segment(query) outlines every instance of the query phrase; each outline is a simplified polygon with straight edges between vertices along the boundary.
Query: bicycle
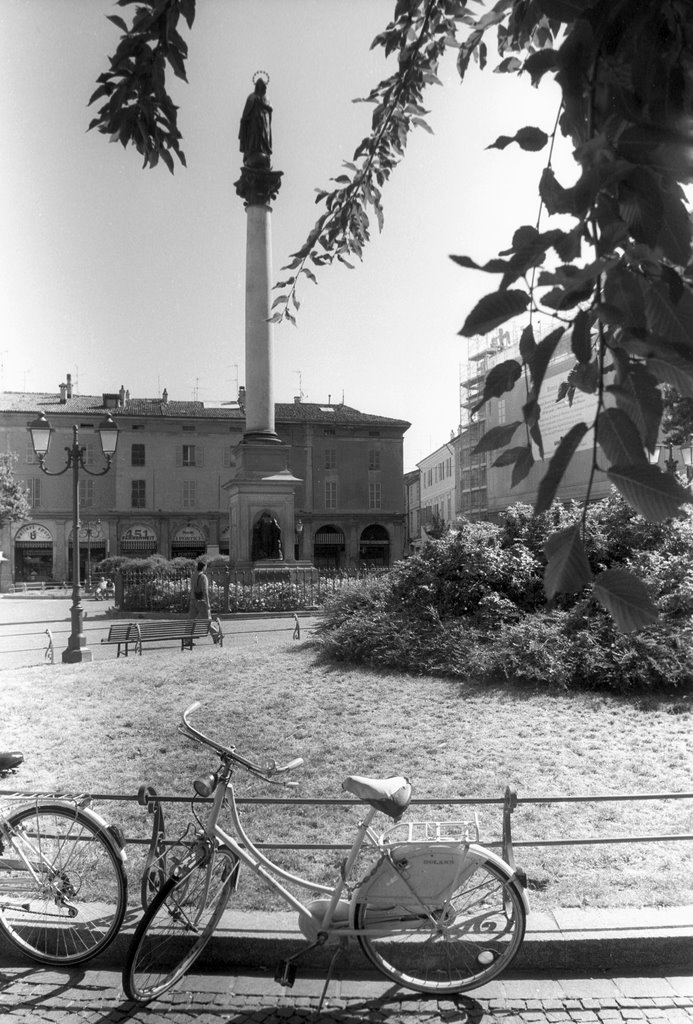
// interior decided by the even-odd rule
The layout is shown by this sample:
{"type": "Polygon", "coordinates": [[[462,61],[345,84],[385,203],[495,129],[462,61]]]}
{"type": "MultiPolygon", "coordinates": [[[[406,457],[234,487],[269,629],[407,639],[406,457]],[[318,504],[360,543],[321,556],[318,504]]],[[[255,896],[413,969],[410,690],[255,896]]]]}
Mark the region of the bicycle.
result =
{"type": "MultiPolygon", "coordinates": [[[[221,764],[192,783],[197,797],[213,800],[204,823],[191,806],[198,823],[191,846],[180,845],[167,878],[151,901],[134,934],[123,971],[123,988],[128,999],[144,1004],[168,991],[194,963],[211,937],[238,882],[242,862],[298,912],[299,927],[310,944],[280,964],[274,979],[287,988],[294,984],[297,958],[332,939],[343,941],[355,936],[366,956],[382,974],[407,989],[438,995],[460,992],[480,986],[506,970],[519,951],[524,936],[528,903],[517,875],[500,857],[478,844],[478,822],[399,822],[411,799],[411,785],[403,776],[380,780],[349,775],[342,788],[369,805],[333,888],[295,875],[272,862],[252,842],[240,820],[231,776],[239,766],[260,779],[294,789],[298,784],[281,778],[304,763],[300,756],[281,767],[274,762],[263,767],[199,732],[188,719],[201,705],[197,701],[184,711],[177,731],[215,752],[221,764]],[[363,877],[351,878],[364,846],[376,854],[376,862],[363,877]],[[396,822],[379,836],[370,825],[379,810],[396,822]],[[318,898],[304,904],[282,882],[318,893],[318,898]],[[218,817],[227,806],[236,838],[220,826],[218,817]]],[[[336,955],[329,967],[322,998],[324,999],[336,955]]]]}
{"type": "Polygon", "coordinates": [[[65,966],[81,964],[105,950],[120,929],[127,906],[127,885],[125,844],[120,832],[87,806],[88,797],[71,800],[36,797],[33,802],[19,807],[0,819],[0,930],[17,949],[40,963],[65,966]]]}

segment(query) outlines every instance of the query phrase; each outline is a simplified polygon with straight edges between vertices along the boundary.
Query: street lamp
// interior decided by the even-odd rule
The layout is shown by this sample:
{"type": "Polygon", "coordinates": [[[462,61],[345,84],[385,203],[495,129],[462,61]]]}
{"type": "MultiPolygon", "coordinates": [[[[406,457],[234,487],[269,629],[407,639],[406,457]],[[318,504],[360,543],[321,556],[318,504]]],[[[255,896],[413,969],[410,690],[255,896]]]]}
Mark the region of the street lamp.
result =
{"type": "MultiPolygon", "coordinates": [[[[665,466],[667,471],[671,474],[675,474],[678,461],[673,455],[674,443],[668,442],[665,444],[657,444],[649,457],[652,464],[657,466],[663,453],[668,452],[668,456],[665,460],[665,466]]],[[[689,482],[693,479],[693,443],[689,442],[687,445],[675,446],[680,448],[680,454],[686,470],[687,478],[689,482]]]]}
{"type": "Polygon", "coordinates": [[[73,479],[73,580],[71,618],[71,632],[67,647],[62,655],[62,661],[71,663],[92,661],[92,653],[86,646],[86,641],[83,631],[83,611],[81,601],[79,536],[80,531],[79,484],[79,467],[92,476],[101,476],[108,472],[117,447],[118,429],[109,413],[99,424],[97,428],[106,465],[104,469],[95,473],[86,467],[84,456],[85,450],[79,443],[78,425],[73,425],[73,444],[65,448],[67,455],[66,465],[62,470],[51,472],[45,467],[44,460],[48,452],[53,431],[44,413],[40,413],[37,419],[28,424],[32,445],[42,472],[50,476],[62,475],[72,467],[73,479]]]}
{"type": "Polygon", "coordinates": [[[85,579],[85,583],[87,590],[91,590],[92,583],[91,576],[91,542],[92,534],[101,526],[101,520],[99,518],[94,522],[88,522],[85,527],[84,530],[87,540],[87,558],[85,579]]]}

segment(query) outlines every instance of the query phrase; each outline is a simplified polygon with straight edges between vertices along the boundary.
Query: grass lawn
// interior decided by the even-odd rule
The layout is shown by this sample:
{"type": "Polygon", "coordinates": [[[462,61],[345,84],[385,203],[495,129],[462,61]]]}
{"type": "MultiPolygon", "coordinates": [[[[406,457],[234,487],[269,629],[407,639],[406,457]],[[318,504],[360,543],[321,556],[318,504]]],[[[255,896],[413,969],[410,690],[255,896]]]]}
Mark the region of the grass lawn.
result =
{"type": "MultiPolygon", "coordinates": [[[[295,773],[301,797],[340,797],[343,776],[408,774],[417,797],[502,797],[506,784],[514,784],[520,796],[693,792],[692,718],[680,702],[485,686],[322,665],[307,646],[282,640],[243,649],[199,646],[193,653],[149,650],[142,656],[74,666],[55,665],[0,672],[3,711],[0,748],[23,750],[26,759],[18,774],[0,781],[0,789],[58,788],[79,791],[135,794],[142,783],[154,785],[159,793],[188,795],[194,776],[215,766],[214,759],[175,731],[182,710],[196,698],[204,705],[195,718],[198,727],[257,760],[304,757],[306,765],[295,773]]],[[[532,880],[531,904],[536,909],[566,906],[651,906],[693,904],[693,842],[517,849],[516,859],[532,880]]],[[[693,833],[693,800],[663,802],[519,806],[512,818],[515,840],[693,833]]],[[[257,840],[347,841],[357,816],[351,808],[324,809],[307,806],[288,810],[262,807],[245,810],[246,826],[257,840]]],[[[134,803],[103,803],[95,808],[122,825],[129,836],[145,834],[151,819],[134,803]]],[[[501,833],[501,805],[479,806],[483,842],[497,841],[501,833]]],[[[309,854],[308,875],[329,881],[342,854],[309,854]]],[[[237,907],[281,907],[253,885],[247,871],[237,907]]],[[[238,796],[289,795],[240,773],[236,777],[238,796]]],[[[168,836],[181,833],[190,816],[187,804],[166,812],[168,836]]],[[[141,851],[131,846],[132,899],[137,900],[141,851]]],[[[283,866],[306,868],[304,856],[290,852],[277,856],[283,866]]],[[[440,817],[468,816],[469,811],[444,808],[440,817]]],[[[408,817],[433,816],[438,812],[412,808],[408,817]]]]}

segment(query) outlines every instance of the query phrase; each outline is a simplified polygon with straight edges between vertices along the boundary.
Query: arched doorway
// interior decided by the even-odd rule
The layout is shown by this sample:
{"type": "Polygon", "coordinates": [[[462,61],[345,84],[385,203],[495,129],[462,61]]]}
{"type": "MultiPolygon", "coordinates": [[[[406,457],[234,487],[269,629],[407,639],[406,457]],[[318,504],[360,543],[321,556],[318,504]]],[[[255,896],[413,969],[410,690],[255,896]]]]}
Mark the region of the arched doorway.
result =
{"type": "Polygon", "coordinates": [[[362,531],[359,544],[359,560],[361,564],[382,568],[388,567],[390,563],[390,542],[388,532],[382,525],[372,524],[362,531]]]}
{"type": "Polygon", "coordinates": [[[53,538],[51,532],[44,526],[34,523],[30,523],[19,527],[14,539],[15,559],[15,582],[41,582],[50,580],[53,576],[53,538]]]}
{"type": "Polygon", "coordinates": [[[316,568],[337,570],[342,566],[344,561],[345,543],[345,537],[343,531],[334,525],[326,525],[320,527],[315,534],[313,546],[313,562],[316,568]]]}

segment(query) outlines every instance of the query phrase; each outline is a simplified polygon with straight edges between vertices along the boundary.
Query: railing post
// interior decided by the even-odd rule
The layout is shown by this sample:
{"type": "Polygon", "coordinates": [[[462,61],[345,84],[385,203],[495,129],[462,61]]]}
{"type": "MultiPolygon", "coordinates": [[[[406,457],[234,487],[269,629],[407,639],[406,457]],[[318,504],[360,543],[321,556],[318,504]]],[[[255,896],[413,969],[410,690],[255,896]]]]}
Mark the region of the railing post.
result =
{"type": "Polygon", "coordinates": [[[514,872],[525,889],[527,880],[524,870],[516,866],[512,841],[512,837],[511,816],[517,805],[517,793],[515,787],[508,785],[505,790],[504,798],[503,815],[502,852],[504,859],[514,872]]]}

